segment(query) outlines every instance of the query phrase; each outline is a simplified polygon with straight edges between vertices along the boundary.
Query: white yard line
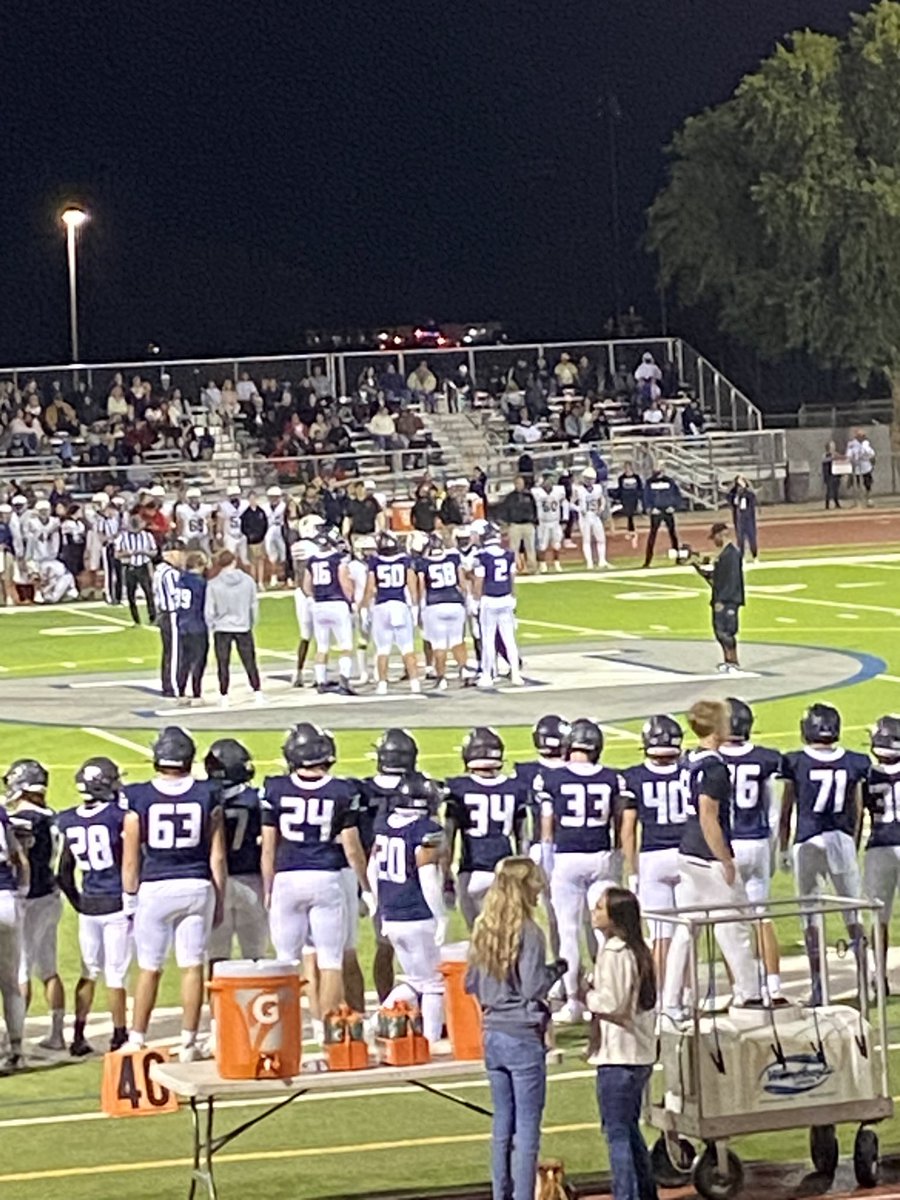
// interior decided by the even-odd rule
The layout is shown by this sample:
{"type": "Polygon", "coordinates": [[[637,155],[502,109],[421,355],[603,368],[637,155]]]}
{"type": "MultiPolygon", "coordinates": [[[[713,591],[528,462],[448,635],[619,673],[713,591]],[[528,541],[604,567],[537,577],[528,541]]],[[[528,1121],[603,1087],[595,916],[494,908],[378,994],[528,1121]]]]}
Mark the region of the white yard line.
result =
{"type": "Polygon", "coordinates": [[[615,639],[636,640],[641,640],[639,635],[619,630],[611,630],[529,619],[517,618],[518,624],[582,634],[615,639]]]}
{"type": "Polygon", "coordinates": [[[136,752],[147,758],[152,758],[152,751],[147,747],[108,731],[95,727],[81,727],[81,731],[120,747],[136,752]]]}

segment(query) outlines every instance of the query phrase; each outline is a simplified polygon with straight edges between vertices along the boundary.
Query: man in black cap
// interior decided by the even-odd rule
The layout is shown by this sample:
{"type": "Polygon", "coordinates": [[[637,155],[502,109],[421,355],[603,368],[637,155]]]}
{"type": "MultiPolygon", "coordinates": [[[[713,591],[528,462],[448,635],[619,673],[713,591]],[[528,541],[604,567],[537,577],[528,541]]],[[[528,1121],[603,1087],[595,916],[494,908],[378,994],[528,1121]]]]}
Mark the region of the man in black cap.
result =
{"type": "Polygon", "coordinates": [[[716,555],[693,560],[692,564],[710,585],[713,628],[714,635],[723,652],[723,661],[718,668],[721,673],[730,674],[738,672],[737,637],[739,622],[739,610],[745,603],[745,594],[741,553],[729,536],[729,526],[718,521],[712,525],[709,536],[717,551],[716,555]]]}

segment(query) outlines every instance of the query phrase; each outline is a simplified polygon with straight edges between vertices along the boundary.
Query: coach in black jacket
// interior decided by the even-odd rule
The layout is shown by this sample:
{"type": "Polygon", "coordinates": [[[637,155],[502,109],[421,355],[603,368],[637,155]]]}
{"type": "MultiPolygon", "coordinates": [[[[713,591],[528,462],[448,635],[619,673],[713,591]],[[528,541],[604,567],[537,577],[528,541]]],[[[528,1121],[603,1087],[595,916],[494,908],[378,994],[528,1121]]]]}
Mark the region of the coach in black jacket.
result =
{"type": "Polygon", "coordinates": [[[739,670],[737,651],[737,636],[739,624],[739,610],[745,603],[742,556],[736,545],[728,537],[729,527],[722,522],[712,525],[710,536],[718,552],[715,558],[693,562],[694,566],[710,585],[713,628],[714,635],[722,649],[723,661],[719,667],[719,672],[730,673],[739,670]]]}

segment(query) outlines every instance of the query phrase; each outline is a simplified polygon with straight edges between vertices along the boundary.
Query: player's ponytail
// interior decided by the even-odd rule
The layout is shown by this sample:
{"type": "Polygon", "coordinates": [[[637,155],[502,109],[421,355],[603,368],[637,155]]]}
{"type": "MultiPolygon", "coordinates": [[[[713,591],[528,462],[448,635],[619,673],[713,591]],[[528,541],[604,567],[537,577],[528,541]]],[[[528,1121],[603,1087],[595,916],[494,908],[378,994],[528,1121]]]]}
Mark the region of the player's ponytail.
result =
{"type": "Polygon", "coordinates": [[[650,1011],[655,1008],[657,999],[657,987],[652,954],[644,939],[641,923],[640,907],[637,899],[631,892],[614,886],[605,892],[606,909],[610,924],[609,933],[619,936],[634,955],[638,966],[639,980],[637,1004],[638,1011],[650,1011]]]}

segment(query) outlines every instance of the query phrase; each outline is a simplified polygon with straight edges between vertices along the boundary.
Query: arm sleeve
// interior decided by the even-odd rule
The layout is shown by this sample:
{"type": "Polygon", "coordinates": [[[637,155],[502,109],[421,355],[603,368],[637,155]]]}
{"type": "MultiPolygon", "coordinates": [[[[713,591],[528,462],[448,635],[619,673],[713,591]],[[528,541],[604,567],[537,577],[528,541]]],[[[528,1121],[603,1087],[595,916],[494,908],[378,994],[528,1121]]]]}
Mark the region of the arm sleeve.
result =
{"type": "Polygon", "coordinates": [[[591,1012],[600,1013],[611,1017],[622,1018],[630,1016],[630,1007],[633,988],[635,968],[633,956],[630,952],[608,951],[601,951],[598,957],[594,973],[594,987],[587,994],[587,1006],[591,1012]]]}
{"type": "Polygon", "coordinates": [[[553,966],[548,966],[546,962],[546,942],[542,931],[537,926],[527,925],[524,932],[518,965],[520,993],[527,1000],[545,1000],[550,989],[560,976],[560,972],[553,966]]]}

